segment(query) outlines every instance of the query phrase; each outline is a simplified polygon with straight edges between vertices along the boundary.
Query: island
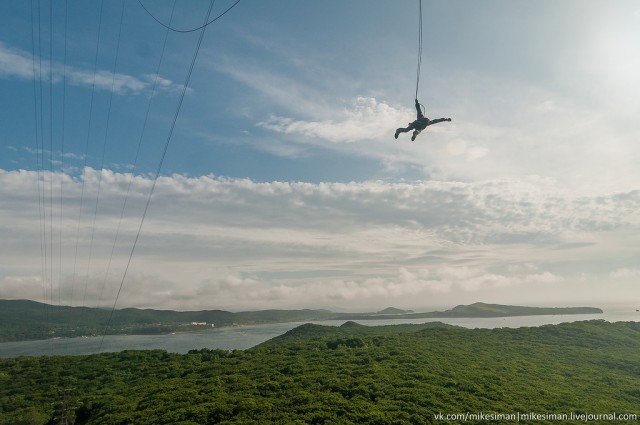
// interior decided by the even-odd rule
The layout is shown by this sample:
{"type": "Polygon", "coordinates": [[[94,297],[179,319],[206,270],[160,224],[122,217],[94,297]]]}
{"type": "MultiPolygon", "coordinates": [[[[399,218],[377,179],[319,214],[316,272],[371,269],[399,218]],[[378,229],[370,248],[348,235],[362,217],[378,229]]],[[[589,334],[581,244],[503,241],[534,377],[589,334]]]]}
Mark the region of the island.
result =
{"type": "Polygon", "coordinates": [[[591,307],[533,307],[478,303],[467,305],[459,305],[449,310],[426,312],[417,312],[390,307],[376,312],[366,313],[354,313],[334,312],[325,309],[271,310],[232,312],[221,310],[181,311],[127,308],[114,310],[97,308],[51,305],[28,300],[0,300],[0,342],[46,339],[60,337],[76,337],[96,335],[135,334],[159,334],[177,332],[187,332],[229,326],[295,322],[310,322],[328,320],[387,320],[398,319],[508,317],[517,316],[587,314],[603,314],[602,309],[591,307]]]}

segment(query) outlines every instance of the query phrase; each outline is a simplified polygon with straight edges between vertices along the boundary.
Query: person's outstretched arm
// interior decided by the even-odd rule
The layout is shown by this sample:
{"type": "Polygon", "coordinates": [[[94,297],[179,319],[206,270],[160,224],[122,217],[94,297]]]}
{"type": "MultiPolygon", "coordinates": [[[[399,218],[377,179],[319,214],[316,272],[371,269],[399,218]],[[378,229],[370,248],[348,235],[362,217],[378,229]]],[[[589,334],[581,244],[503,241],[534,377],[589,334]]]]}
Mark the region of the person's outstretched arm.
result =
{"type": "Polygon", "coordinates": [[[446,121],[451,121],[451,118],[437,118],[439,119],[430,120],[427,125],[430,125],[446,121]]]}
{"type": "Polygon", "coordinates": [[[419,101],[416,98],[415,101],[415,106],[417,113],[417,115],[418,119],[419,119],[423,117],[423,114],[420,105],[419,101]]]}

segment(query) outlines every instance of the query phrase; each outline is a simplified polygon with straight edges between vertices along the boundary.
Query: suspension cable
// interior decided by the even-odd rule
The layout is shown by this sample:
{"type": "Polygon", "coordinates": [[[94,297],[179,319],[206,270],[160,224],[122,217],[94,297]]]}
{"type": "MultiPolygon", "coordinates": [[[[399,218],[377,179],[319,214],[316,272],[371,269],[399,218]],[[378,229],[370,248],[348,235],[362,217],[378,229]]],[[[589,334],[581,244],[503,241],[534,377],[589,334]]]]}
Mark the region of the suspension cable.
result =
{"type": "Polygon", "coordinates": [[[198,27],[190,29],[184,30],[177,29],[165,24],[153,15],[144,5],[141,0],[138,0],[138,2],[148,15],[151,17],[159,24],[171,31],[181,33],[188,33],[197,31],[206,27],[219,19],[236,6],[241,0],[238,0],[227,9],[219,15],[213,19],[198,27]]]}
{"type": "MultiPolygon", "coordinates": [[[[35,32],[36,26],[34,10],[34,0],[31,0],[31,28],[32,62],[33,95],[34,113],[35,147],[37,175],[38,203],[39,216],[41,269],[42,281],[43,305],[43,314],[47,324],[45,329],[50,330],[50,325],[48,313],[47,300],[46,276],[45,243],[46,227],[43,208],[43,197],[44,184],[42,190],[40,184],[43,172],[40,162],[40,141],[42,131],[38,131],[40,126],[39,113],[42,106],[42,99],[41,95],[38,103],[38,89],[40,81],[36,75],[40,74],[41,62],[38,68],[40,72],[36,73],[36,39],[35,32]]],[[[40,50],[40,28],[38,24],[38,53],[40,50]]],[[[38,2],[38,22],[40,13],[40,5],[38,2]]]]}
{"type": "Polygon", "coordinates": [[[422,0],[419,0],[419,20],[418,43],[418,56],[417,63],[416,84],[415,99],[419,98],[418,97],[419,86],[420,80],[421,68],[422,42],[423,37],[422,26],[422,0]]]}
{"type": "MultiPolygon", "coordinates": [[[[151,199],[158,181],[160,174],[173,133],[194,67],[202,42],[206,29],[206,25],[202,25],[201,32],[193,56],[185,81],[183,88],[163,150],[155,175],[146,203],[140,223],[130,253],[120,284],[115,300],[108,319],[105,328],[98,351],[101,351],[106,333],[111,323],[114,312],[126,278],[141,232],[143,224],[147,214],[151,199]]],[[[215,0],[211,0],[205,21],[208,22],[215,0]]]]}
{"type": "MultiPolygon", "coordinates": [[[[156,69],[155,76],[148,102],[138,143],[132,166],[132,171],[128,181],[127,187],[112,247],[102,285],[98,299],[102,302],[102,295],[107,282],[115,250],[118,240],[120,231],[133,181],[134,172],[137,167],[138,162],[144,136],[146,129],[152,102],[155,97],[156,90],[158,85],[160,68],[163,60],[168,38],[170,32],[168,28],[165,32],[163,44],[159,60],[156,69]]],[[[169,19],[169,25],[171,24],[173,17],[177,0],[174,0],[170,18],[169,19]]]]}
{"type": "Polygon", "coordinates": [[[60,195],[59,236],[59,253],[58,276],[58,292],[59,304],[61,304],[62,290],[62,257],[63,246],[62,242],[63,212],[63,189],[65,174],[64,170],[65,140],[65,120],[66,98],[66,77],[67,55],[68,4],[68,0],[65,0],[64,7],[65,12],[64,23],[64,49],[63,68],[62,91],[62,105],[61,128],[60,167],[60,195]]]}
{"type": "Polygon", "coordinates": [[[120,49],[122,29],[124,18],[125,5],[124,0],[121,0],[120,20],[118,30],[115,57],[112,72],[112,77],[111,88],[109,94],[107,112],[100,167],[100,173],[98,177],[98,182],[96,199],[94,209],[93,220],[91,229],[91,233],[89,245],[89,256],[87,268],[87,272],[85,282],[85,298],[86,294],[89,273],[92,260],[92,256],[99,203],[100,203],[101,190],[108,137],[112,107],[113,94],[115,85],[115,79],[120,49]]]}
{"type": "Polygon", "coordinates": [[[103,16],[104,0],[102,0],[101,3],[97,33],[96,52],[94,59],[93,79],[92,83],[91,96],[89,111],[89,117],[86,141],[85,146],[84,165],[82,171],[82,179],[80,201],[75,242],[75,250],[71,288],[71,296],[70,294],[71,304],[73,301],[73,295],[76,277],[76,271],[80,230],[83,213],[83,205],[86,182],[86,172],[89,154],[89,144],[94,105],[95,85],[97,70],[97,66],[99,49],[101,34],[103,16]]]}
{"type": "Polygon", "coordinates": [[[54,180],[53,175],[54,168],[53,153],[53,94],[53,0],[49,4],[49,103],[49,145],[50,149],[49,156],[49,205],[50,227],[49,229],[50,235],[49,241],[50,245],[50,268],[49,272],[50,302],[53,306],[53,265],[54,257],[53,248],[54,244],[53,237],[53,184],[54,180]]]}

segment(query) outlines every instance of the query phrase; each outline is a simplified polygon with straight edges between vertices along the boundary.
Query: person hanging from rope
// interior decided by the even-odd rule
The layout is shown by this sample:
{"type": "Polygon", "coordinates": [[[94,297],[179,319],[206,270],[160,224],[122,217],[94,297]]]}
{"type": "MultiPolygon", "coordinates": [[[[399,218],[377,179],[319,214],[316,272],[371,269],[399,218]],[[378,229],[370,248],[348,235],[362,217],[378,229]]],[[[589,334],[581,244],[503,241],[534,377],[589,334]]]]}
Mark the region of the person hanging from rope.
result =
{"type": "Polygon", "coordinates": [[[418,134],[424,130],[428,126],[438,123],[446,121],[451,121],[451,118],[440,118],[432,120],[429,119],[423,115],[419,101],[415,98],[415,105],[417,113],[417,119],[411,123],[408,124],[408,127],[404,128],[398,128],[395,132],[395,139],[399,138],[398,137],[399,133],[405,133],[413,130],[413,134],[410,140],[414,141],[418,134]]]}

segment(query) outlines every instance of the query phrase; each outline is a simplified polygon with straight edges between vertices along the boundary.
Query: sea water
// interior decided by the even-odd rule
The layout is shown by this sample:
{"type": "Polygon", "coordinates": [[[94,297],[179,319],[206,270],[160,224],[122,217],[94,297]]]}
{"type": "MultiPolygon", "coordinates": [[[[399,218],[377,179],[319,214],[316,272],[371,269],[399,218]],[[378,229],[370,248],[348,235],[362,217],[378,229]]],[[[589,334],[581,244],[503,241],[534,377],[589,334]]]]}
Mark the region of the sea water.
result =
{"type": "MultiPolygon", "coordinates": [[[[238,350],[247,349],[280,335],[306,322],[290,322],[259,325],[225,327],[193,332],[152,335],[112,335],[91,337],[63,338],[44,340],[12,342],[0,343],[0,358],[46,355],[81,355],[102,352],[115,352],[125,350],[144,350],[159,349],[177,353],[186,353],[190,350],[205,348],[209,349],[238,350]]],[[[610,322],[625,321],[640,321],[640,312],[630,309],[610,309],[601,314],[521,316],[490,318],[443,318],[354,320],[358,323],[371,326],[402,324],[418,324],[437,321],[467,328],[496,328],[507,327],[511,328],[528,327],[588,320],[605,320],[610,322]]],[[[346,320],[313,321],[318,325],[341,326],[346,320]]]]}

